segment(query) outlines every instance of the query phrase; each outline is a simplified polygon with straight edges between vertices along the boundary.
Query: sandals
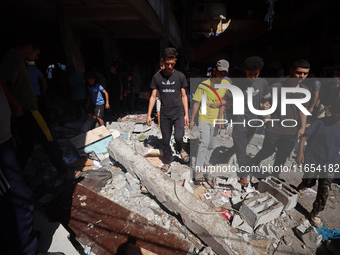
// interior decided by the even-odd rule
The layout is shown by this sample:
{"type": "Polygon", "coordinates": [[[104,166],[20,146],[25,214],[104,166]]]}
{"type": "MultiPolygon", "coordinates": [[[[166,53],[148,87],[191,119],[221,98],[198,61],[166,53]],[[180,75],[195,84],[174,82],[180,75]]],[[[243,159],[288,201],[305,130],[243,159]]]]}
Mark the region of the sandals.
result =
{"type": "Polygon", "coordinates": [[[200,172],[194,172],[194,182],[195,184],[201,182],[205,182],[207,181],[206,177],[206,173],[200,172]]]}
{"type": "Polygon", "coordinates": [[[181,157],[185,163],[188,163],[189,161],[189,155],[187,153],[183,148],[180,154],[181,157]]]}
{"type": "Polygon", "coordinates": [[[171,165],[169,162],[169,164],[165,164],[161,167],[161,171],[165,173],[168,173],[171,165]]]}

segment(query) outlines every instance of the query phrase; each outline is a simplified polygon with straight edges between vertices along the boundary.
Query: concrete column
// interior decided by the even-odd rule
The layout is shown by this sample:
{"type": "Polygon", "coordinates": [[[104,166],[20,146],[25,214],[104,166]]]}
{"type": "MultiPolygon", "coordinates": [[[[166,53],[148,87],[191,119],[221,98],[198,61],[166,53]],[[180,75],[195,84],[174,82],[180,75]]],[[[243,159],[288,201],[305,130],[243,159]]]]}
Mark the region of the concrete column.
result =
{"type": "Polygon", "coordinates": [[[63,41],[64,48],[67,61],[67,65],[69,65],[73,64],[76,68],[77,72],[82,74],[85,72],[84,61],[83,55],[80,50],[81,39],[79,31],[79,29],[71,23],[67,17],[64,12],[64,15],[60,15],[59,22],[61,37],[63,41]]]}

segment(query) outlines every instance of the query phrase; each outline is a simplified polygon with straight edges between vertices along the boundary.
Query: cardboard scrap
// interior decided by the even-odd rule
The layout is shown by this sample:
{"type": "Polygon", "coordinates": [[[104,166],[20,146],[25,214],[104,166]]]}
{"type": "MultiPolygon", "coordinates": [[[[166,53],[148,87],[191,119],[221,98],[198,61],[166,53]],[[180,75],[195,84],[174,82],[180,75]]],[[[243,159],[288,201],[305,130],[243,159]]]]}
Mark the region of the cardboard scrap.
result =
{"type": "Polygon", "coordinates": [[[111,134],[109,130],[104,126],[99,126],[101,127],[96,128],[85,133],[79,135],[70,139],[70,140],[77,150],[91,144],[106,137],[111,136],[111,134]]]}

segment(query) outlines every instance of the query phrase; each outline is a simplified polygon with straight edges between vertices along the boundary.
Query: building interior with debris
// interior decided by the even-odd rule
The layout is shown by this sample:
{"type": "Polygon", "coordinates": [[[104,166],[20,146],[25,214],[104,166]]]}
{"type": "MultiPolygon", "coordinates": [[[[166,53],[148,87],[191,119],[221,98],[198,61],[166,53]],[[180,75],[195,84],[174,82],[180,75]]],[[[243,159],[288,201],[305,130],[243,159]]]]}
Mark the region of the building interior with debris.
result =
{"type": "MultiPolygon", "coordinates": [[[[38,143],[31,144],[33,152],[27,156],[27,162],[21,170],[34,204],[33,226],[39,253],[54,252],[67,255],[162,254],[222,255],[227,254],[340,254],[340,179],[336,174],[329,185],[327,204],[319,215],[324,225],[320,230],[310,223],[309,216],[318,193],[318,185],[311,186],[302,193],[298,189],[304,175],[301,170],[287,175],[265,176],[249,175],[247,187],[240,184],[237,172],[231,171],[226,174],[221,170],[239,166],[238,157],[230,152],[234,144],[233,127],[226,125],[218,131],[210,160],[215,170],[203,181],[195,181],[195,165],[202,137],[197,118],[192,119],[194,126],[184,126],[183,147],[191,159],[185,162],[182,152],[176,152],[176,140],[173,133],[170,140],[170,148],[173,153],[171,165],[167,171],[162,171],[164,157],[161,125],[156,109],[151,110],[152,124],[148,125],[148,108],[152,93],[150,88],[154,75],[159,72],[164,49],[170,47],[177,49],[178,53],[175,69],[184,75],[188,84],[192,86],[196,79],[207,80],[211,70],[218,68],[218,60],[228,60],[228,75],[231,79],[245,77],[244,60],[252,56],[260,56],[264,63],[260,76],[272,79],[289,78],[291,63],[304,58],[310,63],[309,77],[322,81],[337,78],[336,90],[340,92],[340,39],[337,0],[118,0],[12,0],[1,2],[2,10],[0,29],[2,35],[0,55],[4,60],[7,53],[23,35],[29,35],[39,44],[40,54],[32,63],[42,74],[39,78],[40,91],[38,97],[39,110],[54,140],[61,149],[62,159],[70,171],[81,171],[80,177],[65,180],[58,177],[58,172],[45,147],[38,143]],[[108,92],[110,107],[104,110],[103,125],[88,117],[85,107],[89,85],[84,84],[95,74],[95,80],[108,92]],[[75,104],[73,74],[82,77],[86,97],[75,104]],[[133,77],[133,94],[123,85],[114,86],[112,68],[122,77],[133,77]]],[[[261,151],[266,134],[265,128],[259,127],[246,144],[247,157],[253,158],[261,151]]],[[[300,140],[296,139],[295,146],[283,165],[289,169],[296,167],[300,140]]],[[[18,145],[25,139],[16,134],[15,114],[12,107],[12,133],[18,145]]],[[[187,91],[190,119],[193,110],[195,89],[187,91]]],[[[5,247],[10,246],[0,231],[1,254],[8,254],[5,247]]],[[[277,153],[274,152],[261,163],[273,166],[277,153]]],[[[223,116],[232,118],[233,112],[227,108],[223,116]]],[[[0,85],[4,78],[1,70],[6,62],[0,64],[0,85]]],[[[311,126],[314,119],[308,117],[306,127],[311,126]]],[[[0,204],[2,192],[0,166],[0,204]]],[[[340,160],[334,166],[339,168],[340,160]]]]}

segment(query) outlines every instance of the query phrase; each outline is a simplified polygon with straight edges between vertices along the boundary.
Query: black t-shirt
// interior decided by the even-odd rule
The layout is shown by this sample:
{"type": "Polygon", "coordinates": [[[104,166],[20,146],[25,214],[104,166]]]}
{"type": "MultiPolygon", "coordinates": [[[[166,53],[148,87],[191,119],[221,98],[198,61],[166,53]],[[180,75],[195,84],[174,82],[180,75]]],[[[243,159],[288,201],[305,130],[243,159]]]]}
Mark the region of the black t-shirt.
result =
{"type": "Polygon", "coordinates": [[[156,73],[153,77],[150,87],[152,89],[156,89],[159,91],[161,100],[161,109],[160,113],[162,117],[171,118],[176,118],[180,116],[180,115],[184,115],[184,109],[181,96],[181,88],[187,87],[187,82],[184,74],[176,70],[172,74],[168,76],[161,72],[156,73]]]}
{"type": "Polygon", "coordinates": [[[328,83],[322,85],[319,93],[320,103],[326,106],[330,106],[333,102],[335,99],[335,98],[339,96],[340,87],[336,83],[332,82],[328,82],[328,83]]]}
{"type": "MultiPolygon", "coordinates": [[[[280,134],[293,135],[297,134],[300,127],[300,110],[296,105],[292,104],[286,104],[286,115],[281,115],[282,110],[281,109],[281,87],[291,87],[288,79],[280,83],[276,83],[271,86],[271,91],[274,87],[278,88],[278,104],[275,112],[271,114],[271,119],[278,119],[281,121],[273,121],[273,125],[270,120],[267,124],[266,129],[267,131],[280,134]],[[296,123],[293,121],[285,121],[283,127],[280,122],[287,119],[291,119],[295,120],[299,123],[296,127],[292,127],[296,123]]],[[[287,99],[300,99],[305,97],[305,93],[287,93],[286,95],[287,99]]],[[[300,84],[300,88],[303,88],[309,90],[307,86],[300,84]]],[[[303,104],[303,106],[308,107],[308,102],[303,104]]]]}
{"type": "MultiPolygon", "coordinates": [[[[260,110],[260,103],[263,101],[269,101],[271,98],[271,94],[269,88],[268,82],[265,79],[258,77],[255,81],[251,82],[245,78],[235,80],[236,86],[237,86],[243,91],[244,97],[244,101],[245,105],[244,110],[244,115],[234,115],[233,117],[233,121],[236,122],[243,122],[243,120],[259,119],[264,118],[261,116],[259,117],[251,112],[250,112],[247,101],[248,101],[248,97],[247,90],[248,87],[252,87],[254,90],[252,97],[253,107],[258,110],[260,110]]],[[[251,124],[255,125],[254,123],[251,124]]]]}

